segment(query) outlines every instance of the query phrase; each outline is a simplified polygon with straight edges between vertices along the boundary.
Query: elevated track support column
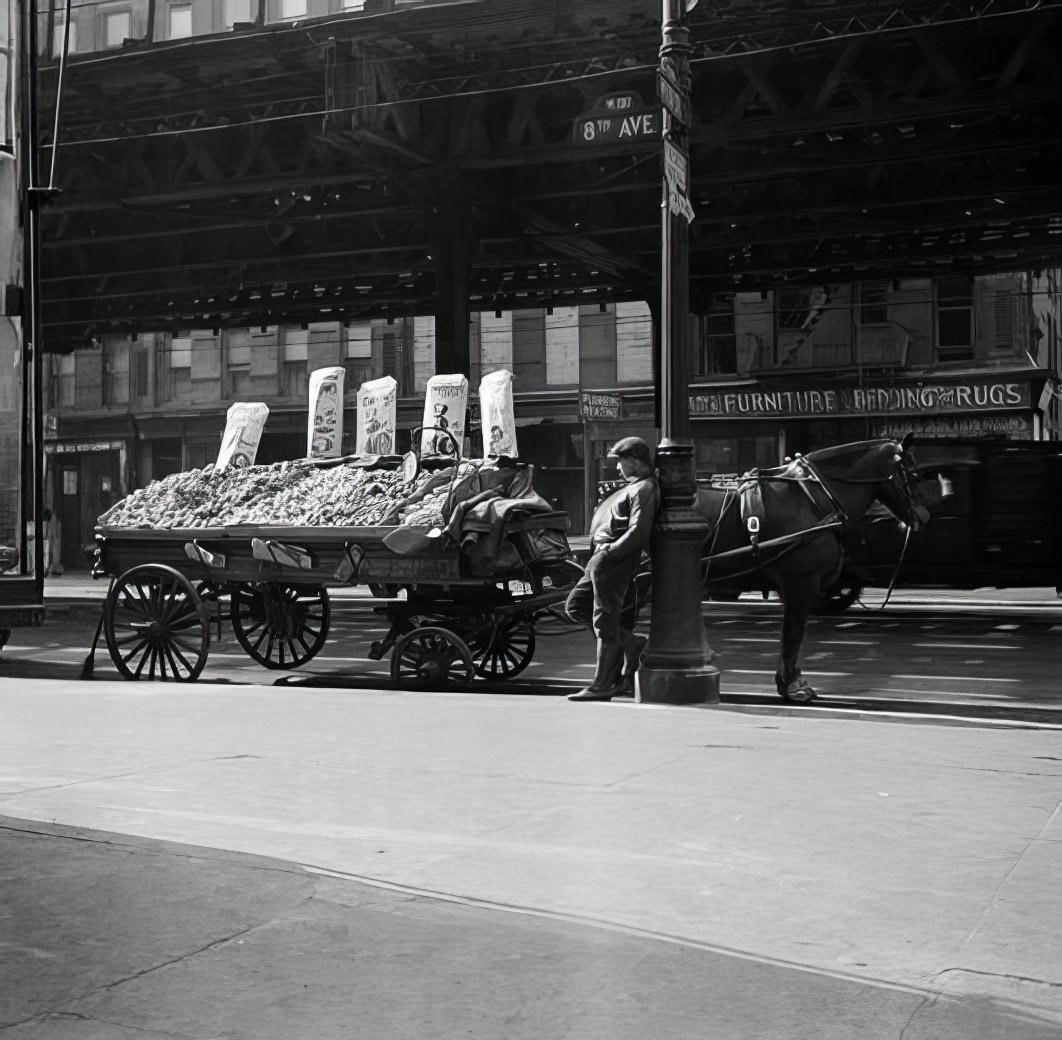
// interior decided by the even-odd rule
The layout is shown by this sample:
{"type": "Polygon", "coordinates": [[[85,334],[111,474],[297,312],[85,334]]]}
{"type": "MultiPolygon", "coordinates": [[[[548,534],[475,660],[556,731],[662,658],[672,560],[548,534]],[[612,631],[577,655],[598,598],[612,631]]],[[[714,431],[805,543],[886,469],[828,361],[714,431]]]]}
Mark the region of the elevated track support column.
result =
{"type": "Polygon", "coordinates": [[[471,364],[469,334],[470,320],[469,298],[472,242],[470,208],[465,199],[460,178],[456,176],[442,178],[442,190],[435,208],[436,224],[435,245],[433,254],[436,283],[435,330],[435,370],[440,373],[460,373],[471,377],[471,364]]]}

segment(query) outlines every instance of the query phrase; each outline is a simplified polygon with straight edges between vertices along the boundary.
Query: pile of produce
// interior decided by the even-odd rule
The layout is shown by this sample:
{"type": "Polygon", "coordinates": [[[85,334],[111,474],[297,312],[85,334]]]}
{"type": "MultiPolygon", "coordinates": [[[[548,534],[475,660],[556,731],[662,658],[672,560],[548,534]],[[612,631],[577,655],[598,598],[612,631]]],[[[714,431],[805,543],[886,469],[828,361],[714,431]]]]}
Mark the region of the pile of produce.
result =
{"type": "Polygon", "coordinates": [[[123,499],[99,518],[99,525],[137,528],[188,529],[237,525],[286,526],[367,526],[409,524],[435,526],[444,522],[444,511],[454,474],[453,467],[433,473],[420,472],[412,481],[406,481],[400,470],[371,470],[346,463],[325,467],[299,461],[218,471],[212,466],[174,474],[154,482],[123,499]]]}

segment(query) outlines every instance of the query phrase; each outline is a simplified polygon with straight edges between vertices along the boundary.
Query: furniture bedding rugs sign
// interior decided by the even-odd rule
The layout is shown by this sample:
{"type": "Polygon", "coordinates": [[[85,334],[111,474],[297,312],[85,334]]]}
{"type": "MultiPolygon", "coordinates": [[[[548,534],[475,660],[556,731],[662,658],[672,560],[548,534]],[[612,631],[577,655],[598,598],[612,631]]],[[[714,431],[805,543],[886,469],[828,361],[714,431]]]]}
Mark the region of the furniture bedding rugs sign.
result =
{"type": "Polygon", "coordinates": [[[925,384],[901,387],[878,387],[778,390],[766,388],[692,393],[689,399],[691,416],[740,418],[874,415],[878,416],[1023,409],[1032,407],[1029,383],[1004,381],[984,381],[958,384],[925,384]]]}

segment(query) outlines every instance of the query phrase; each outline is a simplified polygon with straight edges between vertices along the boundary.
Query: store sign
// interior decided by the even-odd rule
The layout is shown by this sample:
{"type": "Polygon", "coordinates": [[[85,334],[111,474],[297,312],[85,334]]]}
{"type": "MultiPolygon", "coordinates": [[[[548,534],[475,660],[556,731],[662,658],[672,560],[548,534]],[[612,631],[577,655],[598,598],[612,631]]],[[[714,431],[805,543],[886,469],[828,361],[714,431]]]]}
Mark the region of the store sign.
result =
{"type": "Polygon", "coordinates": [[[934,418],[906,417],[878,423],[874,428],[874,435],[880,437],[895,437],[900,438],[909,433],[926,438],[954,438],[989,437],[1019,439],[1029,439],[1034,435],[1029,417],[1018,415],[996,416],[971,415],[967,416],[943,416],[934,418]]]}
{"type": "Polygon", "coordinates": [[[76,454],[120,450],[124,445],[120,440],[115,442],[63,442],[45,445],[45,451],[60,454],[76,454]]]}
{"type": "Polygon", "coordinates": [[[960,384],[926,384],[908,387],[877,387],[822,389],[695,392],[689,398],[690,415],[695,417],[734,418],[857,416],[866,415],[912,415],[957,412],[1014,410],[1032,408],[1029,383],[983,381],[960,384]]]}
{"type": "Polygon", "coordinates": [[[605,393],[590,391],[580,391],[580,412],[583,420],[617,420],[621,418],[622,410],[622,398],[616,394],[605,393]]]}
{"type": "Polygon", "coordinates": [[[576,143],[592,144],[629,143],[636,141],[656,138],[660,131],[661,121],[659,109],[648,107],[637,93],[608,94],[597,99],[591,107],[577,118],[573,127],[573,138],[576,143]]]}

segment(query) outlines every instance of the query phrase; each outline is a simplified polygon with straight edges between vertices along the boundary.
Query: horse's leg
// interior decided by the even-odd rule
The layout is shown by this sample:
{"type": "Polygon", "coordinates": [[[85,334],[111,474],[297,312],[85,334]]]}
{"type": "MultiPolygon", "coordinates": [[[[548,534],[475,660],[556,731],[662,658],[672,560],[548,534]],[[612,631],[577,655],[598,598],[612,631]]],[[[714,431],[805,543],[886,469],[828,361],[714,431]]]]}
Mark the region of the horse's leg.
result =
{"type": "Polygon", "coordinates": [[[816,696],[816,690],[803,679],[799,665],[799,657],[810,612],[820,598],[824,589],[835,581],[843,562],[843,554],[838,541],[832,537],[828,539],[816,539],[797,549],[788,557],[780,561],[771,576],[779,590],[784,606],[780,652],[775,678],[778,692],[783,699],[806,704],[816,696]]]}
{"type": "Polygon", "coordinates": [[[780,586],[784,609],[782,625],[780,650],[775,678],[778,693],[783,699],[800,703],[807,703],[815,697],[816,691],[802,677],[798,661],[810,611],[820,592],[821,580],[817,574],[798,581],[789,580],[780,586]]]}

